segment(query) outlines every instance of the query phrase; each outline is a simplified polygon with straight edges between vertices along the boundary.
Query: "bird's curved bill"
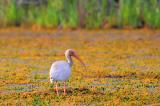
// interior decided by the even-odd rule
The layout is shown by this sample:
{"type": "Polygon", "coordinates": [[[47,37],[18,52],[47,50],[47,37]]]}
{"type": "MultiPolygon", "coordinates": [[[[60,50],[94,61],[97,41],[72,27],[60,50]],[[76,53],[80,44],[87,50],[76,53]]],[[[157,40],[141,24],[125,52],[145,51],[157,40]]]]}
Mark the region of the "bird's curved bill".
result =
{"type": "Polygon", "coordinates": [[[78,60],[79,60],[82,65],[84,66],[85,70],[86,71],[87,71],[86,66],[82,60],[81,60],[77,54],[72,55],[78,60]]]}

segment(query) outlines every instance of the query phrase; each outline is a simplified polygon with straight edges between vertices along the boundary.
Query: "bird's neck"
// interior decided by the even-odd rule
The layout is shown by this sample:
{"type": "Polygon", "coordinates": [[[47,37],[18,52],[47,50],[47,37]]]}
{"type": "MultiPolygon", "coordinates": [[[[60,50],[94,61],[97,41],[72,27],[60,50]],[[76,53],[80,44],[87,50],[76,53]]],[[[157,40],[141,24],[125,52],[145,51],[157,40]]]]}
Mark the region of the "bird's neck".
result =
{"type": "Polygon", "coordinates": [[[66,56],[67,61],[70,66],[72,66],[73,63],[72,58],[72,57],[68,55],[69,56],[66,56]]]}

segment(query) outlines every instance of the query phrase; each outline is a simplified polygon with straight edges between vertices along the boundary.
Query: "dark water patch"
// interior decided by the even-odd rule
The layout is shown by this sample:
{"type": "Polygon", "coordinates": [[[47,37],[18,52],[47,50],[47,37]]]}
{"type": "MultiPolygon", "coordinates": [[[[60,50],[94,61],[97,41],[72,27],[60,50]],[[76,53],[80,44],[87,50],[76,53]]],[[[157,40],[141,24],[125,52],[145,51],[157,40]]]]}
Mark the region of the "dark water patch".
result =
{"type": "Polygon", "coordinates": [[[160,38],[158,32],[156,34],[155,32],[153,36],[148,36],[149,34],[139,32],[139,31],[126,32],[120,31],[112,30],[105,32],[107,31],[96,31],[96,34],[95,32],[83,31],[78,30],[72,31],[63,31],[59,30],[51,32],[43,31],[39,32],[35,32],[30,30],[25,30],[20,32],[16,31],[4,32],[0,32],[1,38],[3,34],[3,36],[14,37],[18,35],[18,36],[22,36],[22,35],[26,37],[27,36],[28,38],[33,37],[40,37],[44,36],[50,38],[55,37],[53,38],[58,37],[60,37],[65,35],[66,36],[71,36],[73,37],[78,35],[93,36],[93,38],[99,36],[107,36],[106,39],[106,41],[121,40],[129,39],[134,40],[139,40],[148,39],[159,40],[160,38]],[[147,36],[144,36],[145,35],[147,36]]]}
{"type": "Polygon", "coordinates": [[[47,79],[39,79],[33,81],[37,82],[50,82],[49,78],[47,79]]]}
{"type": "Polygon", "coordinates": [[[8,85],[7,86],[7,90],[9,90],[17,92],[23,92],[30,91],[36,87],[31,84],[10,84],[8,85]]]}
{"type": "Polygon", "coordinates": [[[104,77],[107,78],[116,78],[114,79],[119,78],[130,78],[128,77],[136,78],[136,74],[132,73],[133,74],[125,75],[108,75],[104,77]]]}
{"type": "Polygon", "coordinates": [[[14,63],[21,63],[26,64],[30,61],[32,60],[30,59],[25,59],[15,58],[1,57],[0,60],[1,62],[5,62],[8,61],[14,63]]]}
{"type": "Polygon", "coordinates": [[[113,86],[110,84],[106,84],[108,83],[104,84],[93,84],[90,86],[99,87],[99,86],[102,87],[113,86]]]}
{"type": "MultiPolygon", "coordinates": [[[[138,60],[151,59],[160,59],[160,56],[156,55],[143,55],[145,56],[139,55],[141,56],[135,55],[129,55],[131,56],[127,56],[126,59],[129,59],[132,60],[130,59],[134,60],[138,60]]],[[[142,52],[140,51],[137,53],[139,54],[143,54],[144,52],[143,50],[142,53],[139,53],[139,52],[142,52]]]]}
{"type": "MultiPolygon", "coordinates": [[[[78,88],[69,87],[67,90],[67,94],[70,95],[84,94],[88,94],[99,95],[104,95],[105,93],[104,92],[96,91],[92,91],[91,88],[88,87],[78,88]]],[[[63,93],[63,89],[61,89],[61,93],[63,93]]]]}
{"type": "Polygon", "coordinates": [[[0,94],[12,94],[14,92],[10,90],[2,90],[1,89],[0,94]]]}
{"type": "Polygon", "coordinates": [[[141,66],[135,65],[131,65],[131,69],[132,68],[137,70],[146,71],[150,70],[150,67],[146,66],[141,66]]]}
{"type": "Polygon", "coordinates": [[[118,67],[113,65],[111,66],[105,66],[104,68],[114,71],[115,71],[119,68],[118,67]]]}
{"type": "Polygon", "coordinates": [[[34,71],[33,70],[32,75],[40,74],[41,75],[48,75],[49,73],[49,71],[47,70],[41,70],[37,71],[34,71]]]}
{"type": "Polygon", "coordinates": [[[9,84],[5,86],[5,90],[2,90],[0,93],[3,94],[8,94],[15,93],[24,92],[28,91],[29,92],[30,90],[31,92],[34,87],[32,84],[9,84]]]}
{"type": "Polygon", "coordinates": [[[44,70],[40,71],[32,71],[31,75],[31,79],[35,82],[49,82],[49,71],[47,70],[44,70]]]}
{"type": "Polygon", "coordinates": [[[150,84],[148,85],[146,85],[147,90],[150,92],[156,92],[158,89],[157,90],[158,86],[150,84]]]}
{"type": "Polygon", "coordinates": [[[87,93],[89,93],[91,91],[87,88],[70,88],[69,87],[68,92],[72,93],[77,92],[81,92],[82,94],[87,93]]]}
{"type": "Polygon", "coordinates": [[[123,76],[119,75],[119,76],[118,76],[109,75],[105,77],[108,78],[125,78],[127,76],[123,76]]]}
{"type": "Polygon", "coordinates": [[[32,84],[9,84],[5,86],[5,90],[2,90],[0,93],[3,94],[17,93],[26,92],[30,92],[40,89],[44,88],[41,86],[36,86],[32,84]]]}

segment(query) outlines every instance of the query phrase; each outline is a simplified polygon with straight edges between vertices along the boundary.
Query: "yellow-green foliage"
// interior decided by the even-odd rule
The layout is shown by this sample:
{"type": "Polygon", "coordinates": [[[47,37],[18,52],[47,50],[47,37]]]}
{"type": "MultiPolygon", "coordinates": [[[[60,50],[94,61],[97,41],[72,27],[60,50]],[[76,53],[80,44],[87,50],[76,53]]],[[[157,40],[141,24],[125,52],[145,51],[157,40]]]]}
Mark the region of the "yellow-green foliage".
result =
{"type": "Polygon", "coordinates": [[[70,106],[75,105],[121,105],[125,106],[132,105],[160,105],[160,99],[160,52],[159,31],[154,31],[154,32],[145,30],[135,31],[117,31],[113,30],[107,31],[74,31],[70,32],[68,31],[60,32],[52,31],[30,32],[19,29],[19,33],[17,30],[5,31],[0,31],[0,77],[0,105],[12,105],[29,106],[27,105],[40,106],[45,106],[66,105],[70,106]],[[49,81],[49,70],[52,63],[57,60],[65,60],[64,51],[69,48],[74,48],[87,65],[87,71],[85,71],[74,58],[74,64],[72,68],[72,75],[68,82],[67,95],[63,97],[62,84],[60,84],[60,96],[56,96],[53,90],[53,85],[49,81]]]}
{"type": "Polygon", "coordinates": [[[80,27],[89,29],[98,28],[115,27],[124,28],[132,28],[147,27],[156,29],[160,28],[160,4],[159,0],[6,0],[1,0],[0,3],[0,27],[11,26],[23,26],[27,27],[34,26],[49,28],[59,28],[72,29],[76,29],[80,27]]]}

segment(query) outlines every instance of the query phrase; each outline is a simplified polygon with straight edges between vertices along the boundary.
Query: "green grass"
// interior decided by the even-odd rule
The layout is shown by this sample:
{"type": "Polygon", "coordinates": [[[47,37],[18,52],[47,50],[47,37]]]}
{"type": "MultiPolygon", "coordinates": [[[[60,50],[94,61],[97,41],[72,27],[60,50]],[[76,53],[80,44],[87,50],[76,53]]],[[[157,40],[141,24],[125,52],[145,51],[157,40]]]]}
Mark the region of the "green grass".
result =
{"type": "Polygon", "coordinates": [[[106,0],[102,0],[101,2],[97,0],[91,0],[93,1],[88,1],[85,6],[85,10],[87,15],[85,18],[85,22],[86,22],[85,24],[86,28],[99,28],[101,27],[106,16],[106,10],[105,12],[106,8],[107,3],[106,0]]]}
{"type": "Polygon", "coordinates": [[[5,8],[4,6],[4,10],[5,14],[3,18],[3,20],[5,24],[5,26],[20,26],[20,25],[23,21],[24,12],[23,8],[19,7],[16,6],[16,4],[15,0],[13,0],[13,1],[7,4],[5,8]]]}
{"type": "Polygon", "coordinates": [[[52,106],[50,103],[50,101],[46,101],[42,99],[39,97],[34,97],[33,101],[32,102],[32,106],[52,106]]]}
{"type": "Polygon", "coordinates": [[[159,4],[157,0],[145,1],[147,0],[119,0],[119,4],[114,1],[100,0],[88,0],[79,2],[78,0],[67,0],[69,1],[63,0],[48,0],[48,5],[42,4],[38,6],[35,6],[34,4],[26,6],[20,5],[16,5],[16,0],[11,0],[13,1],[9,1],[6,5],[2,0],[0,3],[0,11],[1,27],[6,26],[29,26],[36,25],[41,27],[54,28],[66,28],[75,29],[79,27],[80,23],[80,16],[83,21],[84,26],[82,27],[89,29],[98,28],[102,28],[106,25],[110,25],[108,26],[113,27],[115,26],[121,28],[131,28],[144,27],[146,26],[150,28],[160,28],[160,11],[159,4]],[[79,5],[81,5],[81,10],[85,13],[81,14],[80,15],[78,8],[79,5]],[[3,5],[5,4],[6,6],[3,5]]]}
{"type": "Polygon", "coordinates": [[[63,2],[64,4],[63,3],[64,7],[63,10],[61,12],[60,19],[60,23],[63,28],[77,28],[79,23],[77,8],[77,0],[70,0],[69,2],[71,3],[68,3],[68,1],[63,2]]]}
{"type": "Polygon", "coordinates": [[[140,18],[141,10],[141,2],[138,0],[131,1],[127,0],[121,0],[120,3],[120,8],[118,12],[119,12],[118,15],[117,20],[118,18],[119,26],[122,27],[128,27],[126,26],[131,27],[129,26],[134,27],[140,26],[139,25],[141,20],[138,18],[140,18]]]}
{"type": "Polygon", "coordinates": [[[160,9],[158,5],[160,4],[156,3],[159,1],[154,0],[152,1],[150,1],[147,5],[147,2],[144,6],[144,19],[147,26],[153,28],[159,28],[160,26],[160,19],[159,21],[160,17],[160,9]],[[152,6],[153,7],[150,6],[151,4],[152,6]]]}

